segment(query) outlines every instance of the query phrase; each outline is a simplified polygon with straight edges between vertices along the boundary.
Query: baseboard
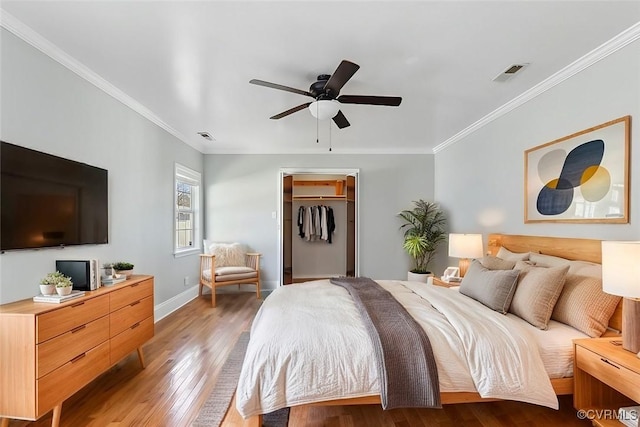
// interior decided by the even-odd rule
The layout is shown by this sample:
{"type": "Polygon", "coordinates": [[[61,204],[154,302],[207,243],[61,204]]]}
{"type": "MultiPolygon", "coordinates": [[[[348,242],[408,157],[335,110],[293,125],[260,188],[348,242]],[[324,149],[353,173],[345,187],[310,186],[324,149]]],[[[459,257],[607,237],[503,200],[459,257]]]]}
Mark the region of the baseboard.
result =
{"type": "Polygon", "coordinates": [[[188,289],[164,302],[159,304],[154,307],[154,312],[155,322],[157,322],[183,306],[198,296],[198,285],[188,288],[188,289]]]}

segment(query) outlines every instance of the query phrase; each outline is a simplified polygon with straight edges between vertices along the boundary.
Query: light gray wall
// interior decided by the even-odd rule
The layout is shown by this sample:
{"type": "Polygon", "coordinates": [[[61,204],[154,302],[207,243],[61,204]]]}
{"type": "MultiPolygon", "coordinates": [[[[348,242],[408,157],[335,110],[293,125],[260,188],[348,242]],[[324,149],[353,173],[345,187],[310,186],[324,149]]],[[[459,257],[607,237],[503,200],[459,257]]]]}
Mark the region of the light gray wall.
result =
{"type": "Polygon", "coordinates": [[[411,201],[419,199],[433,200],[433,155],[357,155],[321,154],[312,155],[205,155],[205,194],[206,206],[205,231],[209,239],[220,241],[239,241],[264,254],[261,261],[263,277],[267,286],[274,286],[278,278],[278,220],[271,217],[272,213],[278,211],[278,181],[280,168],[360,168],[360,190],[359,197],[360,217],[360,274],[379,279],[406,279],[406,273],[412,263],[402,248],[402,234],[399,230],[400,222],[396,214],[403,209],[411,207],[411,201]]]}
{"type": "Polygon", "coordinates": [[[0,256],[0,303],[31,297],[38,293],[38,282],[46,273],[55,270],[55,259],[82,259],[97,258],[103,261],[127,260],[135,264],[135,272],[155,275],[155,303],[159,304],[184,291],[183,278],[189,276],[195,286],[199,268],[197,255],[174,259],[173,254],[173,187],[174,161],[199,171],[203,170],[203,155],[180,141],[83,79],[3,29],[0,34],[1,114],[0,138],[5,141],[107,169],[109,174],[109,244],[6,252],[0,256]]]}
{"type": "Polygon", "coordinates": [[[455,232],[483,232],[486,246],[486,233],[498,232],[516,234],[630,240],[640,240],[640,169],[640,151],[637,147],[640,142],[640,41],[636,41],[588,68],[435,155],[435,196],[448,211],[451,219],[451,229],[455,232]],[[630,223],[622,225],[610,224],[582,224],[548,223],[523,224],[524,149],[525,150],[626,115],[632,115],[631,154],[631,178],[630,223]]]}

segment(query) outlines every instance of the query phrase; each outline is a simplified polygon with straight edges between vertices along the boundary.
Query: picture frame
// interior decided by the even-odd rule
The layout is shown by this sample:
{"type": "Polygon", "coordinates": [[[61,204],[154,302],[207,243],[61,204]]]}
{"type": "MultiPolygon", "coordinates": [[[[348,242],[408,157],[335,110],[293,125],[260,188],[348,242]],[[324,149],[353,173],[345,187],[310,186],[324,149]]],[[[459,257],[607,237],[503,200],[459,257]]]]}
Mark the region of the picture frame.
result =
{"type": "Polygon", "coordinates": [[[524,223],[550,222],[569,223],[629,223],[629,170],[630,128],[631,116],[625,116],[532,148],[524,151],[524,223]]]}

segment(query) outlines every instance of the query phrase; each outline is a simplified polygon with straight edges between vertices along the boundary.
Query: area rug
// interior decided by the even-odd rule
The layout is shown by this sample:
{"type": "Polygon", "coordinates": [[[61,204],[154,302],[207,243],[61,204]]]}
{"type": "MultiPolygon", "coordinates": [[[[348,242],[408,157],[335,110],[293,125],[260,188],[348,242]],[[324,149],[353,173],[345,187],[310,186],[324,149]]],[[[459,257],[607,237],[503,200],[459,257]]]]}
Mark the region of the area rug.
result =
{"type": "MultiPolygon", "coordinates": [[[[245,354],[249,340],[249,332],[243,332],[239,338],[221,369],[218,379],[209,397],[202,407],[196,419],[192,424],[192,427],[219,427],[226,413],[233,398],[236,388],[245,354]]],[[[263,427],[287,427],[289,416],[289,407],[263,416],[263,427]]]]}

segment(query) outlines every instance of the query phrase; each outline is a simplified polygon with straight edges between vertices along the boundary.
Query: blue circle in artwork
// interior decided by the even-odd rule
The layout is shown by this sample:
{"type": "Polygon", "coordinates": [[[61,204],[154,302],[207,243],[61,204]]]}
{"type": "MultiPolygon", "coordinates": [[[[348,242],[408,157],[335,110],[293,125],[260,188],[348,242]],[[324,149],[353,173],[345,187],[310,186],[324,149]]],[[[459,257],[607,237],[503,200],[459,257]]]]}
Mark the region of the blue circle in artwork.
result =
{"type": "Polygon", "coordinates": [[[557,189],[544,186],[538,194],[537,203],[537,209],[540,214],[545,215],[557,215],[565,212],[570,206],[572,202],[574,194],[574,188],[561,189],[557,189]]]}

